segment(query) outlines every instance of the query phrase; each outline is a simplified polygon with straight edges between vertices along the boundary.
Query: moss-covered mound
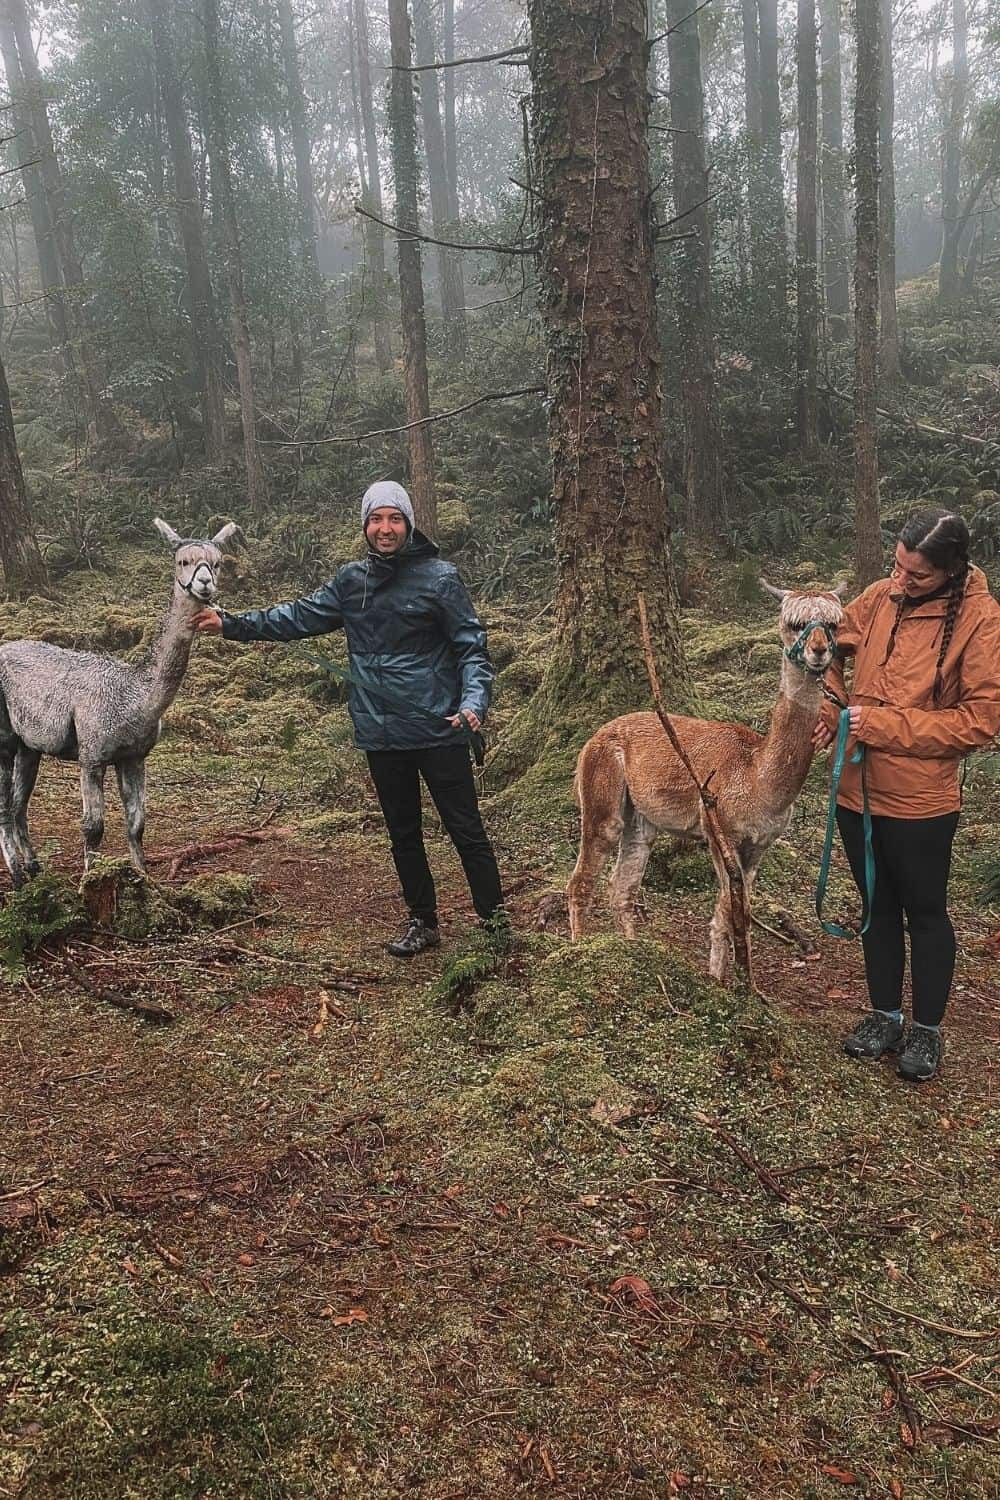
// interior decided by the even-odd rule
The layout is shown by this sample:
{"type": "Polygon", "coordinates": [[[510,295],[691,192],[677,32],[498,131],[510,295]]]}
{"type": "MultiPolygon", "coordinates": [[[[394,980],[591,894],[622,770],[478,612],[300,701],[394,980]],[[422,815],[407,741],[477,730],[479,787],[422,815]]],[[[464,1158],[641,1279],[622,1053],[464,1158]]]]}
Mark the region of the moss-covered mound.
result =
{"type": "Polygon", "coordinates": [[[219,928],[255,915],[257,908],[252,877],[237,873],[203,874],[185,883],[174,897],[177,907],[197,927],[219,928]]]}
{"type": "Polygon", "coordinates": [[[46,940],[68,934],[84,924],[85,914],[79,897],[74,889],[62,876],[46,871],[9,897],[0,912],[0,972],[9,980],[20,978],[25,970],[25,957],[46,940]]]}
{"type": "Polygon", "coordinates": [[[186,920],[163,890],[147,877],[139,873],[127,859],[100,858],[84,875],[80,885],[80,897],[87,916],[93,925],[131,942],[142,942],[152,934],[174,932],[187,926],[186,920]]]}

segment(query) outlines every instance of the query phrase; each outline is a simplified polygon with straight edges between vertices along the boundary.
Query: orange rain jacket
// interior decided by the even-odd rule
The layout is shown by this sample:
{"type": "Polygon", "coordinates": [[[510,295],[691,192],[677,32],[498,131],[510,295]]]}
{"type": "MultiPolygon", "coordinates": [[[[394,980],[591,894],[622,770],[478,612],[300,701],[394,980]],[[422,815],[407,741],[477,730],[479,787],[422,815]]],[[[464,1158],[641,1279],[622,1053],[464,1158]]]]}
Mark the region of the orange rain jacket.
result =
{"type": "MultiPolygon", "coordinates": [[[[961,808],[958,766],[961,754],[989,742],[1000,730],[1000,605],[991,597],[983,571],[972,566],[942,669],[942,690],[938,704],[933,701],[934,679],[948,604],[946,597],[908,607],[901,618],[891,658],[884,660],[899,601],[891,579],[878,580],[848,605],[837,631],[838,657],[826,676],[831,687],[841,698],[847,699],[841,653],[855,657],[850,703],[864,707],[859,737],[867,747],[867,774],[870,808],[874,815],[912,819],[935,817],[961,808]]],[[[861,769],[848,762],[855,742],[850,740],[838,796],[839,804],[855,811],[862,811],[861,769]]],[[[838,712],[828,701],[821,712],[825,724],[835,730],[838,712]]]]}

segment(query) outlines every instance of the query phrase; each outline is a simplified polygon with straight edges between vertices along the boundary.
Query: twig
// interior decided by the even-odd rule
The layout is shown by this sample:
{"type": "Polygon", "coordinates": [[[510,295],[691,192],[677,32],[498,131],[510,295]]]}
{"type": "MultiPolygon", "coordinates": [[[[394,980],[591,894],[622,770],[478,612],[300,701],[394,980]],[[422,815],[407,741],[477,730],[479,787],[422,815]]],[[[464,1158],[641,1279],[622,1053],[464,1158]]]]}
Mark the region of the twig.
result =
{"type": "Polygon", "coordinates": [[[700,1113],[695,1113],[693,1117],[712,1131],[758,1179],[768,1192],[786,1204],[791,1202],[790,1196],[767,1167],[758,1161],[751,1154],[729,1131],[718,1122],[700,1113]]]}
{"type": "Polygon", "coordinates": [[[543,386],[533,386],[509,391],[488,393],[462,405],[439,413],[432,414],[401,426],[375,430],[360,434],[341,437],[296,440],[295,444],[262,440],[260,446],[312,446],[357,443],[384,436],[398,434],[430,423],[447,419],[487,402],[514,398],[526,395],[544,394],[547,388],[543,386]]]}
{"type": "Polygon", "coordinates": [[[406,240],[417,240],[421,242],[463,251],[481,251],[508,254],[516,256],[534,255],[537,247],[533,245],[516,246],[504,245],[492,242],[457,242],[438,239],[382,219],[356,204],[354,212],[378,224],[394,233],[400,238],[406,240]]]}
{"type": "MultiPolygon", "coordinates": [[[[905,417],[876,406],[876,413],[893,425],[910,432],[916,431],[955,441],[960,441],[979,446],[989,446],[990,440],[956,430],[943,429],[918,419],[905,417]]],[[[822,388],[829,394],[844,402],[853,404],[853,398],[828,384],[822,388]]]]}
{"type": "Polygon", "coordinates": [[[415,73],[494,61],[523,56],[530,52],[529,46],[521,45],[488,54],[476,55],[444,61],[437,61],[420,65],[391,65],[389,70],[415,73]]]}
{"type": "Polygon", "coordinates": [[[679,30],[690,20],[696,16],[712,2],[712,0],[701,0],[700,4],[676,23],[657,35],[649,39],[647,44],[650,48],[679,30]]]}
{"type": "Polygon", "coordinates": [[[906,1375],[898,1369],[894,1362],[893,1356],[901,1352],[874,1346],[859,1334],[852,1332],[847,1337],[865,1350],[865,1358],[874,1360],[882,1365],[896,1394],[899,1404],[912,1435],[912,1445],[916,1446],[920,1442],[922,1433],[922,1419],[910,1396],[906,1375]]]}
{"type": "Polygon", "coordinates": [[[949,1336],[973,1340],[987,1341],[1000,1339],[1000,1328],[985,1331],[960,1329],[932,1321],[910,1312],[890,1305],[861,1290],[858,1294],[869,1302],[896,1316],[949,1336]]]}
{"type": "Polygon", "coordinates": [[[751,923],[763,930],[784,944],[792,946],[798,946],[796,940],[766,923],[755,914],[751,914],[751,923]]]}
{"type": "Polygon", "coordinates": [[[707,834],[716,849],[723,864],[729,884],[735,963],[744,975],[749,988],[753,988],[748,932],[746,889],[742,870],[728,840],[723,833],[716,811],[716,799],[707,790],[709,778],[702,785],[689,759],[664,708],[652,646],[644,595],[641,591],[637,597],[643,648],[657,715],[669,740],[697,790],[703,806],[707,834]]]}

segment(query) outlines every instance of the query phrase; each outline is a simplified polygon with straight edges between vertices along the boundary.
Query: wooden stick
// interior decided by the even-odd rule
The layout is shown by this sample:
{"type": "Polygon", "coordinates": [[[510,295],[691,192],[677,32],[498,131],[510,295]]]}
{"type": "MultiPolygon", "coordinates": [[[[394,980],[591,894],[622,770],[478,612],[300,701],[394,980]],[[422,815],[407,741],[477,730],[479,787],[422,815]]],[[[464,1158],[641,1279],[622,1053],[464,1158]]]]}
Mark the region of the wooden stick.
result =
{"type": "Polygon", "coordinates": [[[260,446],[292,446],[297,447],[331,445],[343,445],[362,442],[375,438],[402,433],[427,424],[450,418],[487,402],[504,400],[526,395],[544,394],[547,388],[542,385],[508,391],[488,393],[452,409],[430,415],[399,426],[345,436],[310,439],[298,439],[293,442],[273,440],[260,440],[260,446]]]}
{"type": "Polygon", "coordinates": [[[697,790],[703,806],[707,833],[723,864],[729,885],[736,967],[742,972],[749,987],[753,988],[748,932],[748,910],[743,872],[732,848],[721,827],[716,810],[716,799],[707,789],[711,776],[703,784],[699,779],[662,704],[662,699],[650,634],[644,594],[640,592],[637,597],[643,647],[656,713],[669,740],[697,790]]]}
{"type": "Polygon", "coordinates": [[[132,996],[100,986],[90,978],[85,969],[62,956],[61,961],[84,988],[104,1002],[112,1006],[138,1015],[144,1019],[162,1024],[172,1022],[175,1018],[173,1012],[153,1003],[139,1000],[132,996]]]}
{"type": "Polygon", "coordinates": [[[718,1122],[700,1113],[695,1113],[693,1117],[712,1131],[757,1178],[770,1193],[786,1204],[792,1201],[790,1196],[765,1165],[756,1160],[746,1148],[724,1127],[718,1122]]]}

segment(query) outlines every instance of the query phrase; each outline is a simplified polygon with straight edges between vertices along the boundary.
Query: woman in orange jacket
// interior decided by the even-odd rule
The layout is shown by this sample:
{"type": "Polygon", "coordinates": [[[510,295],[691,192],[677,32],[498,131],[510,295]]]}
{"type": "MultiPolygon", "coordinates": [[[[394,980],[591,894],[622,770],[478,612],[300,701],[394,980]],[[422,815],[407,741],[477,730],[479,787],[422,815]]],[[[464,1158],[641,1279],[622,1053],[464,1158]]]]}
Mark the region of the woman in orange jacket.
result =
{"type": "MultiPolygon", "coordinates": [[[[847,701],[842,658],[855,658],[849,702],[852,740],[864,744],[876,874],[869,929],[862,940],[871,1011],[844,1041],[851,1057],[873,1059],[899,1052],[898,1071],[909,1080],[926,1080],[935,1074],[941,1057],[941,1027],[953,976],[956,946],[946,902],[951,850],[961,807],[959,757],[1000,733],[1000,605],[991,597],[984,574],[968,561],[969,531],[960,516],[942,509],[917,514],[901,530],[890,577],[873,584],[848,606],[838,632],[838,658],[828,674],[830,687],[847,701]],[[904,919],[910,935],[913,1023],[904,1039],[902,992],[905,958],[904,919]]],[[[838,793],[837,821],[855,882],[865,894],[861,772],[847,760],[838,793]]],[[[829,746],[836,730],[837,711],[827,703],[814,735],[817,748],[829,746]]]]}

